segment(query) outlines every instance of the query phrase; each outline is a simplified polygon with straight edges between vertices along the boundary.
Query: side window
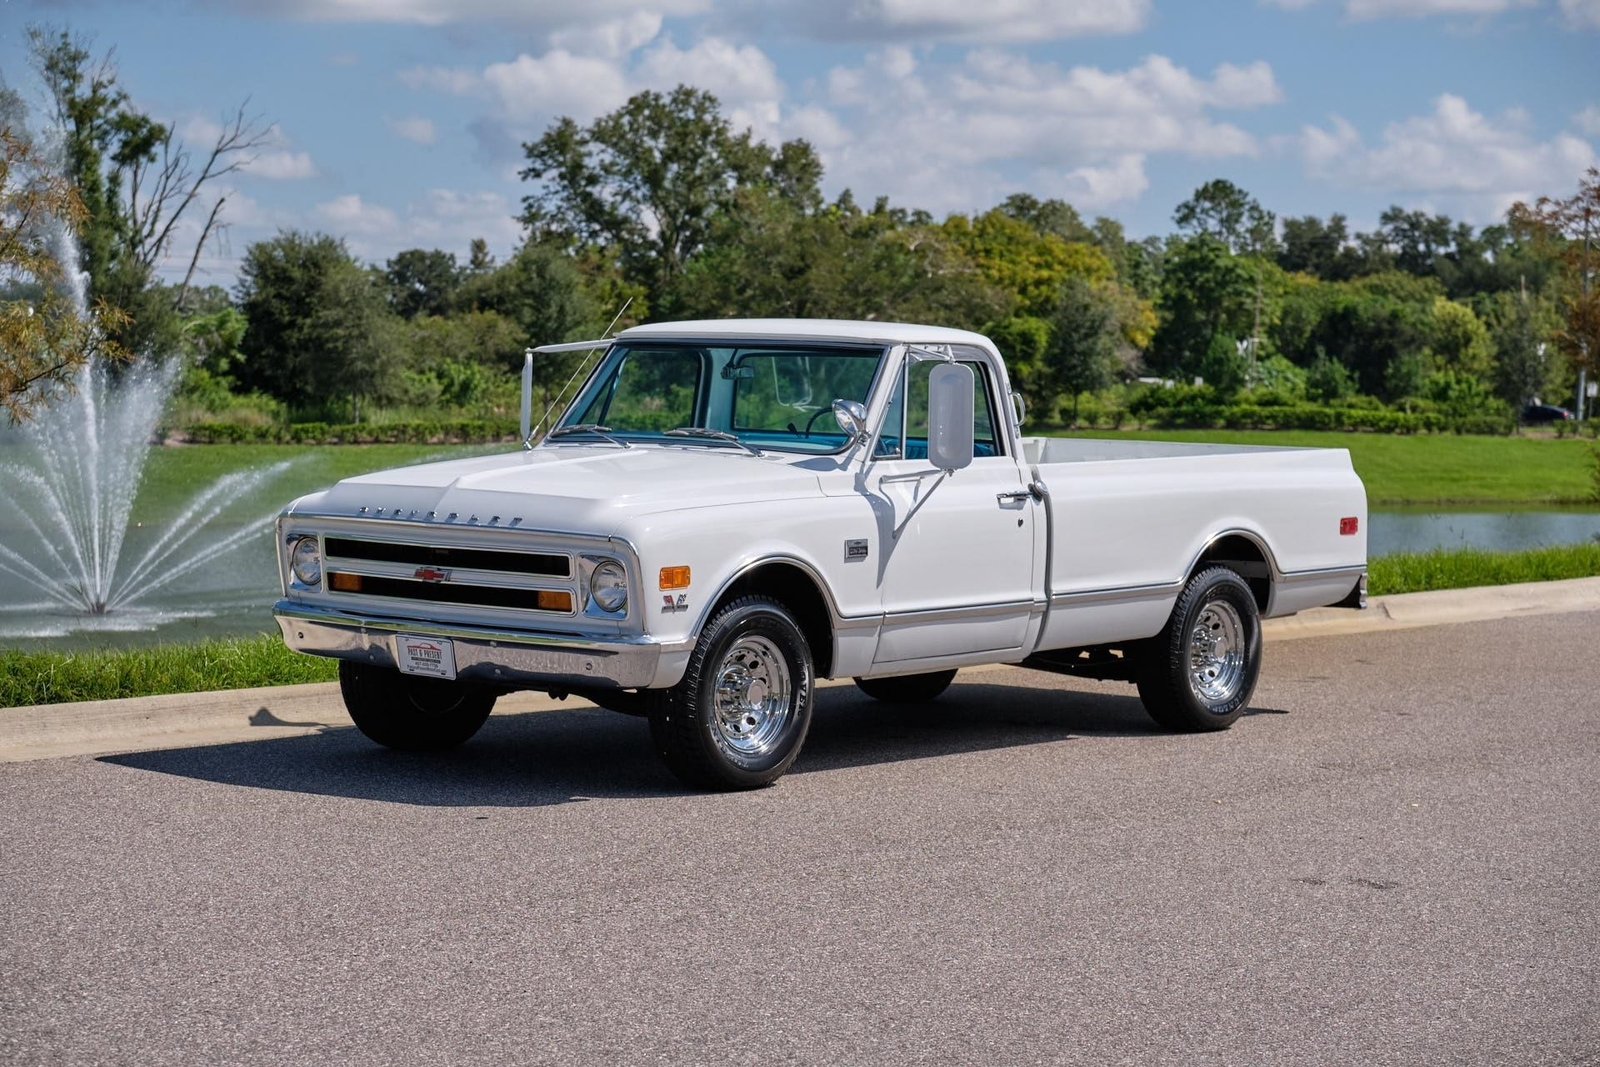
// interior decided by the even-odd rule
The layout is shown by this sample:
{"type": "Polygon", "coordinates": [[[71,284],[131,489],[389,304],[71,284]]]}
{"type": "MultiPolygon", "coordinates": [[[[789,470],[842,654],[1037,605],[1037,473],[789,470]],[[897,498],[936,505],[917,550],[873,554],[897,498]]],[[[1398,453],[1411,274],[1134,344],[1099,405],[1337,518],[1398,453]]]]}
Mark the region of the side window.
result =
{"type": "MultiPolygon", "coordinates": [[[[877,456],[894,455],[894,451],[884,452],[889,435],[898,431],[901,410],[906,411],[905,426],[904,459],[925,459],[927,454],[928,382],[932,370],[939,361],[925,360],[911,364],[904,378],[910,394],[909,404],[903,403],[903,389],[897,390],[889,408],[879,440],[877,456]]],[[[996,432],[991,386],[985,369],[980,362],[962,360],[962,364],[972,371],[975,379],[974,398],[974,453],[976,457],[992,457],[1004,454],[1004,447],[996,432]]]]}

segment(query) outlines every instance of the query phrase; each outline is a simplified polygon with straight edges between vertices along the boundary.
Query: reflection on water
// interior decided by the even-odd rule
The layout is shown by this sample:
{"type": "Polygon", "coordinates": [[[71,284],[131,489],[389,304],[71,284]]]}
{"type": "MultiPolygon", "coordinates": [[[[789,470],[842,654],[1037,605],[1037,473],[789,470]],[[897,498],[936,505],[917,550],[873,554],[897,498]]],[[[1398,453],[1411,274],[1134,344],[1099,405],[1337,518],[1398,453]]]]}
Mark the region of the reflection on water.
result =
{"type": "Polygon", "coordinates": [[[1439,548],[1473,548],[1491,551],[1506,551],[1557,545],[1584,543],[1600,538],[1600,510],[1563,510],[1466,513],[1419,512],[1373,512],[1369,519],[1369,557],[1405,552],[1421,552],[1439,548]]]}

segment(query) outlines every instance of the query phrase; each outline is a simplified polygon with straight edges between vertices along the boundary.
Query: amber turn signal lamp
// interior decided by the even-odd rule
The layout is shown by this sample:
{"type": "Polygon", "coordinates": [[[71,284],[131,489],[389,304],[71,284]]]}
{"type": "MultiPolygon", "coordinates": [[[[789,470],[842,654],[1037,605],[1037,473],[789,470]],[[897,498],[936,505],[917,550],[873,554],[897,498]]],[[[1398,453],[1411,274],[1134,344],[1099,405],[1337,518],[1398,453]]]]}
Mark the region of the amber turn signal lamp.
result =
{"type": "Polygon", "coordinates": [[[538,609],[553,611],[568,612],[572,611],[572,593],[565,591],[557,591],[541,590],[536,593],[536,604],[538,609]]]}
{"type": "Polygon", "coordinates": [[[659,576],[659,587],[662,591],[684,589],[690,587],[691,570],[689,566],[662,567],[659,576]]]}
{"type": "Polygon", "coordinates": [[[334,572],[329,575],[329,585],[334,590],[350,592],[360,592],[362,585],[362,579],[360,575],[340,572],[334,572]]]}

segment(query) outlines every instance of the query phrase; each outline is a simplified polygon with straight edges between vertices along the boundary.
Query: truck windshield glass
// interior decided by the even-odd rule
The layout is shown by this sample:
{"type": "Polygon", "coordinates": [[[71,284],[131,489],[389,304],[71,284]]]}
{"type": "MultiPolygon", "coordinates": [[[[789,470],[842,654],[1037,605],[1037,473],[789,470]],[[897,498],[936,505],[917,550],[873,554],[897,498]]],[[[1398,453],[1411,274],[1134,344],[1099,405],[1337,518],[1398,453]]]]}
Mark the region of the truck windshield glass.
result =
{"type": "MultiPolygon", "coordinates": [[[[836,452],[848,443],[831,411],[834,400],[867,401],[884,352],[879,347],[829,347],[813,345],[710,346],[706,345],[615,346],[563,421],[562,426],[599,425],[617,437],[658,438],[676,445],[697,444],[694,438],[664,436],[672,428],[695,427],[735,434],[738,440],[761,449],[821,453],[836,452]]],[[[566,439],[575,442],[588,440],[582,432],[566,439]]],[[[710,438],[702,447],[718,447],[710,438]]]]}

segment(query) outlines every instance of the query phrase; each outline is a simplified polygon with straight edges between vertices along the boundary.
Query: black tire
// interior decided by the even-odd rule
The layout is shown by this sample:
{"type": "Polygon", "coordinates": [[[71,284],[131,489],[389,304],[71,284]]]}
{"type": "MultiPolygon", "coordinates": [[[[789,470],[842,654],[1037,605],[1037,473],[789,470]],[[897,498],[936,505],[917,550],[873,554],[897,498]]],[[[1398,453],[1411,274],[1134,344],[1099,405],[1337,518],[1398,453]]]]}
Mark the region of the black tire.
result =
{"type": "Polygon", "coordinates": [[[879,701],[889,703],[922,703],[934,700],[946,690],[955,678],[956,670],[943,671],[883,678],[854,678],[854,683],[862,692],[879,701]]]}
{"type": "Polygon", "coordinates": [[[765,597],[747,595],[723,607],[703,630],[682,681],[655,703],[650,712],[650,733],[659,754],[674,775],[691,787],[723,791],[757,788],[771,784],[787,772],[800,752],[812,718],[814,678],[811,650],[796,621],[780,603],[765,597]],[[719,678],[731,678],[719,713],[719,678]],[[742,683],[737,700],[727,697],[742,683]],[[771,696],[787,687],[786,699],[771,696]]]}
{"type": "Polygon", "coordinates": [[[1261,626],[1255,598],[1247,583],[1237,572],[1225,567],[1212,567],[1193,577],[1180,594],[1165,630],[1142,649],[1137,674],[1137,690],[1148,713],[1158,725],[1178,732],[1198,732],[1228,729],[1245,712],[1259,676],[1262,654],[1261,626]],[[1196,633],[1203,626],[1218,644],[1209,651],[1224,650],[1223,656],[1209,655],[1196,633]],[[1236,663],[1231,655],[1233,651],[1240,653],[1236,663]]]}
{"type": "Polygon", "coordinates": [[[498,694],[494,690],[469,683],[405,675],[396,669],[346,661],[340,661],[340,689],[348,712],[359,730],[372,741],[394,749],[410,751],[435,751],[455,747],[467,741],[480,729],[493,709],[498,694]]]}

